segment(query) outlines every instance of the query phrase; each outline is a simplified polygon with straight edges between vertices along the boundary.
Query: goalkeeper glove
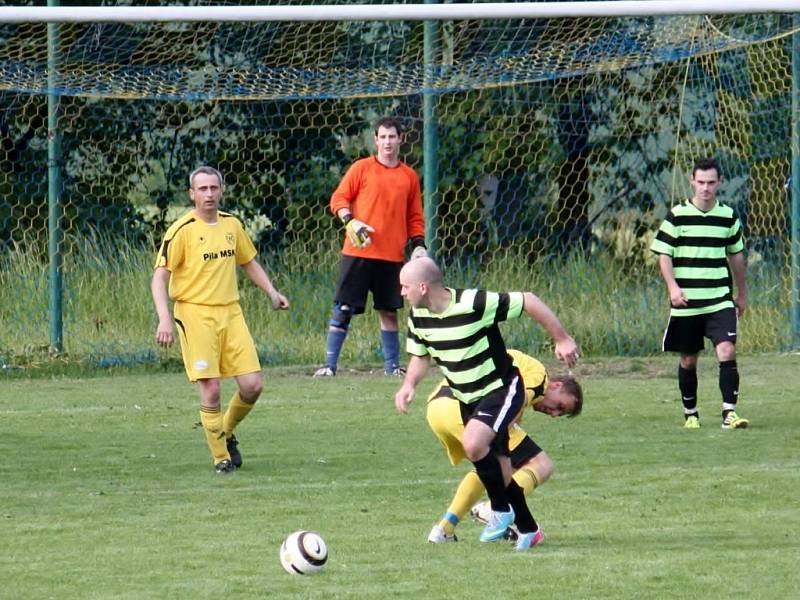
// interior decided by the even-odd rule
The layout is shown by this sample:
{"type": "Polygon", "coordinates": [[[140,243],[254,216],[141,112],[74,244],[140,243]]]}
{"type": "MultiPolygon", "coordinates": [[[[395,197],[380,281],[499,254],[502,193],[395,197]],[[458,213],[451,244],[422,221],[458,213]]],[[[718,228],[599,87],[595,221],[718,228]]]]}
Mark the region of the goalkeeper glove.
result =
{"type": "Polygon", "coordinates": [[[352,217],[352,215],[348,213],[343,219],[346,232],[352,244],[357,248],[366,248],[371,242],[369,233],[375,231],[372,227],[352,217]]]}
{"type": "Polygon", "coordinates": [[[412,239],[412,246],[413,246],[410,258],[412,260],[417,258],[426,257],[428,256],[424,243],[424,239],[421,237],[416,237],[412,239]]]}

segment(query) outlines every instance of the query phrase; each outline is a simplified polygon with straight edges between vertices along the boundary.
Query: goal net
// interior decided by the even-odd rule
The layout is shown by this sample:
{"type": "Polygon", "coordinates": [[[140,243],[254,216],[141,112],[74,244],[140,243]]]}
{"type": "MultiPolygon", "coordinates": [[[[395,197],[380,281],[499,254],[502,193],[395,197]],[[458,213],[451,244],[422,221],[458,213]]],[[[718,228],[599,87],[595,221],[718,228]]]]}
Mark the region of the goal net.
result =
{"type": "MultiPolygon", "coordinates": [[[[688,175],[696,157],[717,156],[725,178],[720,199],[734,206],[743,221],[749,249],[750,307],[741,338],[744,350],[773,351],[790,345],[791,257],[788,180],[791,165],[793,14],[437,20],[429,23],[414,20],[354,21],[58,23],[18,23],[0,23],[0,289],[4,325],[0,334],[0,362],[18,363],[48,347],[48,101],[54,107],[59,142],[61,255],[63,259],[65,346],[70,355],[102,362],[152,360],[153,317],[147,284],[154,245],[172,220],[187,208],[186,175],[199,164],[213,164],[227,176],[226,208],[242,216],[265,261],[296,302],[294,322],[284,338],[266,309],[249,320],[266,359],[308,363],[321,357],[342,233],[326,208],[329,196],[349,163],[372,152],[372,123],[382,115],[399,116],[408,129],[402,157],[434,186],[427,197],[432,245],[456,282],[507,290],[526,284],[559,310],[587,354],[644,354],[657,352],[668,301],[647,247],[669,205],[689,196],[688,175]],[[429,135],[435,136],[435,156],[423,157],[424,102],[432,102],[429,135]],[[301,348],[290,336],[311,340],[301,348]]],[[[377,342],[370,333],[346,346],[344,360],[374,362],[377,342]]],[[[547,341],[523,326],[509,334],[512,343],[531,349],[547,341]]],[[[228,3],[193,2],[191,8],[228,3]]]]}

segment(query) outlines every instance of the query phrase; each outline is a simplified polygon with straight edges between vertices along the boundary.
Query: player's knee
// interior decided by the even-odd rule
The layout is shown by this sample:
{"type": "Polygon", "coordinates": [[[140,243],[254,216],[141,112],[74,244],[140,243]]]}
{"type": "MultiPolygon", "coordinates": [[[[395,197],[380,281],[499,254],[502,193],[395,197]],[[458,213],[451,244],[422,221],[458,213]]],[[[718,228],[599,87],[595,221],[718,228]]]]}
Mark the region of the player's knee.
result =
{"type": "Polygon", "coordinates": [[[258,379],[241,386],[239,393],[243,402],[250,404],[254,404],[258,399],[262,391],[263,387],[262,379],[258,379]]]}
{"type": "Polygon", "coordinates": [[[462,438],[462,445],[464,449],[465,455],[471,462],[482,459],[490,452],[491,440],[490,436],[491,432],[489,426],[479,421],[471,420],[466,425],[462,438]]]}
{"type": "Polygon", "coordinates": [[[483,458],[484,456],[473,448],[464,447],[465,457],[471,462],[474,463],[483,458]]]}
{"type": "Polygon", "coordinates": [[[551,458],[545,452],[541,452],[532,460],[530,466],[535,474],[539,484],[543,483],[549,479],[554,471],[554,464],[551,458]]]}
{"type": "Polygon", "coordinates": [[[344,331],[347,331],[351,319],[353,314],[352,307],[348,305],[337,303],[334,308],[333,314],[329,324],[330,327],[344,331]]]}
{"type": "Polygon", "coordinates": [[[726,361],[735,360],[736,356],[736,349],[734,344],[730,342],[721,342],[716,348],[716,353],[719,361],[726,361]]]}
{"type": "Polygon", "coordinates": [[[379,310],[379,316],[380,326],[382,330],[389,331],[398,331],[398,320],[397,311],[393,310],[379,310]]]}
{"type": "Polygon", "coordinates": [[[475,462],[485,457],[488,452],[488,449],[485,444],[481,443],[477,440],[468,439],[464,439],[462,443],[465,455],[470,462],[475,462]]]}

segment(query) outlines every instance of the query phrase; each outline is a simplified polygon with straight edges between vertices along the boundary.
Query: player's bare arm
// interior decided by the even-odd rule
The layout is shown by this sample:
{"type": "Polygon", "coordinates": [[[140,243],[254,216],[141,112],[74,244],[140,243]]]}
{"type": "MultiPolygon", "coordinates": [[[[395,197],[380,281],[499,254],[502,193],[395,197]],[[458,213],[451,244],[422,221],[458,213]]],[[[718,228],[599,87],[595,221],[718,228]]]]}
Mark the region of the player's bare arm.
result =
{"type": "Polygon", "coordinates": [[[524,309],[526,313],[537,321],[550,335],[555,343],[555,353],[556,357],[570,367],[575,365],[579,356],[577,344],[568,333],[551,309],[534,294],[527,291],[524,295],[524,309]]]}
{"type": "Polygon", "coordinates": [[[287,310],[290,306],[288,299],[275,288],[262,266],[256,260],[252,260],[247,263],[241,265],[248,278],[258,287],[264,291],[269,297],[273,308],[277,310],[287,310]]]}
{"type": "Polygon", "coordinates": [[[746,308],[746,261],[744,252],[740,252],[727,257],[733,277],[736,291],[734,298],[734,302],[736,306],[738,316],[742,316],[746,308]]]}
{"type": "Polygon", "coordinates": [[[664,254],[659,254],[659,269],[667,287],[671,306],[678,307],[684,307],[688,305],[687,299],[683,291],[678,284],[674,276],[672,257],[664,254]]]}
{"type": "Polygon", "coordinates": [[[402,414],[407,414],[409,405],[413,401],[417,384],[424,378],[428,371],[430,362],[430,357],[420,357],[411,355],[409,361],[405,377],[403,383],[395,396],[395,408],[402,414]]]}
{"type": "Polygon", "coordinates": [[[156,340],[159,345],[165,347],[171,346],[174,342],[175,338],[173,320],[169,310],[169,306],[168,285],[170,277],[170,271],[163,267],[157,267],[154,272],[151,283],[151,291],[155,307],[158,317],[158,323],[156,335],[156,340]]]}

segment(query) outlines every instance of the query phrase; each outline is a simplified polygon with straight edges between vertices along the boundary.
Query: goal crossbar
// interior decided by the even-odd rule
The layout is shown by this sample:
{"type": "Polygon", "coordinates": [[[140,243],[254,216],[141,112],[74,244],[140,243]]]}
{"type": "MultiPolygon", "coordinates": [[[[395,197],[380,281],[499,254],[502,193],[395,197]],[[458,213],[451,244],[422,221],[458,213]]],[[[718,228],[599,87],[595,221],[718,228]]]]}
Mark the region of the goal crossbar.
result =
{"type": "Polygon", "coordinates": [[[623,0],[617,1],[599,0],[588,2],[541,2],[454,4],[374,4],[285,6],[182,6],[145,7],[123,6],[82,7],[0,7],[0,23],[73,22],[196,22],[317,21],[376,21],[552,18],[577,17],[617,17],[734,14],[793,13],[800,12],[800,0],[647,0],[623,0]]]}

